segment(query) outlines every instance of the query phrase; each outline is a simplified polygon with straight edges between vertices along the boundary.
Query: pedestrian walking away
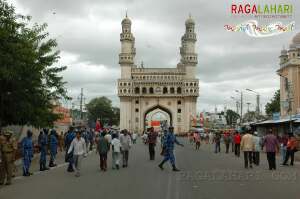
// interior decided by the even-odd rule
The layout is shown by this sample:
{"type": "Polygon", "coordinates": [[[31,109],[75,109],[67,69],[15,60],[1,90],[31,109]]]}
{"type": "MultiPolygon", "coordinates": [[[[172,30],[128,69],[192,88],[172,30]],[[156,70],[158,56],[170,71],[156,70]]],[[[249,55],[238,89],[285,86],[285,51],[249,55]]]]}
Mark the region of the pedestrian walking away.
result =
{"type": "Polygon", "coordinates": [[[74,162],[73,153],[68,153],[68,151],[70,147],[72,142],[76,135],[73,131],[73,128],[70,128],[66,135],[65,140],[65,150],[66,152],[65,157],[65,161],[69,163],[67,169],[68,172],[74,172],[73,165],[74,162]]]}
{"type": "Polygon", "coordinates": [[[127,129],[123,129],[125,130],[122,130],[120,137],[121,147],[122,156],[123,164],[123,168],[128,167],[129,151],[132,145],[132,141],[127,129]]]}
{"type": "Polygon", "coordinates": [[[252,167],[252,163],[253,159],[252,155],[254,148],[254,144],[252,132],[249,128],[244,136],[243,134],[243,136],[241,140],[241,149],[244,153],[244,166],[247,170],[248,166],[249,164],[251,169],[252,167]]]}
{"type": "Polygon", "coordinates": [[[105,138],[106,134],[106,132],[102,132],[100,135],[99,140],[97,142],[97,150],[99,154],[100,158],[100,167],[101,171],[106,171],[107,169],[107,154],[109,151],[110,145],[109,141],[105,138]]]}
{"type": "Polygon", "coordinates": [[[265,149],[267,156],[268,163],[269,167],[269,170],[276,170],[276,152],[278,152],[279,148],[279,142],[275,135],[273,135],[272,129],[270,129],[265,137],[263,142],[263,146],[265,149]]]}
{"type": "Polygon", "coordinates": [[[76,138],[74,138],[68,150],[68,154],[73,153],[74,162],[73,167],[76,172],[75,176],[78,177],[80,176],[81,165],[82,161],[83,158],[86,157],[87,153],[86,143],[84,139],[84,138],[81,137],[81,135],[80,131],[77,131],[76,134],[76,138]]]}
{"type": "Polygon", "coordinates": [[[32,133],[29,129],[27,132],[27,136],[23,138],[23,140],[21,142],[22,147],[23,167],[23,176],[29,176],[33,174],[29,172],[30,167],[34,152],[32,138],[32,133]]]}
{"type": "Polygon", "coordinates": [[[253,157],[253,161],[254,165],[258,166],[260,162],[260,152],[262,144],[262,141],[260,137],[259,137],[257,132],[255,130],[253,138],[254,146],[253,157]]]}
{"type": "Polygon", "coordinates": [[[159,165],[160,169],[162,170],[164,169],[163,166],[167,161],[170,161],[171,164],[173,169],[171,170],[176,171],[181,171],[176,167],[175,163],[174,148],[174,144],[175,144],[179,145],[183,147],[184,145],[179,142],[174,134],[174,129],[173,127],[169,127],[169,130],[167,134],[166,133],[166,137],[164,140],[162,155],[165,157],[159,165]]]}
{"type": "Polygon", "coordinates": [[[234,138],[234,144],[235,148],[234,153],[235,151],[235,156],[240,157],[240,150],[241,136],[239,132],[236,132],[234,138]]]}
{"type": "Polygon", "coordinates": [[[285,160],[287,151],[288,135],[289,134],[283,134],[285,135],[281,136],[279,140],[280,146],[281,162],[283,164],[285,160]]]}
{"type": "Polygon", "coordinates": [[[200,134],[198,133],[194,136],[195,140],[195,146],[196,150],[199,150],[200,149],[201,141],[200,134]]]}
{"type": "Polygon", "coordinates": [[[48,170],[50,169],[46,166],[47,164],[47,153],[48,139],[47,130],[45,129],[41,131],[38,138],[38,144],[40,152],[40,162],[39,160],[40,166],[40,171],[43,171],[48,170]]]}
{"type": "Polygon", "coordinates": [[[118,135],[119,134],[115,133],[113,134],[112,135],[112,143],[111,141],[112,149],[112,168],[115,169],[119,169],[120,163],[120,157],[121,147],[121,143],[118,137],[118,135]]]}
{"type": "Polygon", "coordinates": [[[287,163],[289,159],[290,158],[291,158],[290,165],[291,166],[295,165],[294,164],[294,156],[295,152],[299,151],[298,150],[297,148],[298,146],[298,142],[293,133],[291,133],[290,132],[289,137],[287,144],[287,150],[284,162],[283,161],[283,165],[287,166],[288,165],[287,163]]]}
{"type": "Polygon", "coordinates": [[[215,153],[220,153],[221,151],[220,143],[221,141],[221,137],[220,133],[216,133],[214,137],[215,147],[215,153]]]}
{"type": "Polygon", "coordinates": [[[225,132],[224,135],[224,142],[226,150],[226,153],[229,153],[230,140],[230,136],[229,132],[225,132]]]}
{"type": "Polygon", "coordinates": [[[50,156],[49,167],[53,167],[57,166],[56,163],[56,159],[58,144],[57,134],[55,130],[53,129],[52,128],[50,135],[49,146],[50,144],[50,156]]]}

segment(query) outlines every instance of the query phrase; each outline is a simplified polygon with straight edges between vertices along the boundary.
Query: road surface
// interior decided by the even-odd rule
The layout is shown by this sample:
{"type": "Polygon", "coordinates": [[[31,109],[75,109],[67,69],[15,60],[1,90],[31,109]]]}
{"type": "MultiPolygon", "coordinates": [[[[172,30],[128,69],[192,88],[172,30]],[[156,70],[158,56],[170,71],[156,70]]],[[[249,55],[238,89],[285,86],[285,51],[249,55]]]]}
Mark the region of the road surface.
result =
{"type": "MultiPolygon", "coordinates": [[[[82,167],[82,176],[77,178],[71,173],[66,173],[66,166],[63,164],[56,168],[49,171],[36,173],[30,177],[17,177],[13,182],[13,186],[0,186],[0,199],[90,199],[94,198],[117,199],[191,199],[255,199],[253,198],[280,199],[286,198],[293,199],[300,199],[300,186],[299,173],[300,165],[296,163],[295,167],[280,167],[278,163],[278,170],[274,172],[269,171],[266,164],[265,154],[261,154],[261,165],[252,169],[247,170],[243,168],[243,158],[237,158],[231,153],[225,155],[224,150],[219,154],[213,153],[213,145],[202,144],[200,151],[195,151],[193,146],[189,144],[184,137],[181,141],[185,144],[184,148],[177,146],[175,151],[177,163],[182,172],[172,172],[171,168],[166,163],[164,172],[157,167],[162,158],[159,154],[154,161],[150,161],[147,152],[147,146],[143,144],[139,141],[132,149],[130,154],[129,167],[124,169],[116,170],[111,170],[111,157],[108,161],[110,169],[106,172],[100,172],[98,155],[93,152],[84,160],[82,167]]],[[[155,151],[159,152],[159,146],[155,151]]]]}

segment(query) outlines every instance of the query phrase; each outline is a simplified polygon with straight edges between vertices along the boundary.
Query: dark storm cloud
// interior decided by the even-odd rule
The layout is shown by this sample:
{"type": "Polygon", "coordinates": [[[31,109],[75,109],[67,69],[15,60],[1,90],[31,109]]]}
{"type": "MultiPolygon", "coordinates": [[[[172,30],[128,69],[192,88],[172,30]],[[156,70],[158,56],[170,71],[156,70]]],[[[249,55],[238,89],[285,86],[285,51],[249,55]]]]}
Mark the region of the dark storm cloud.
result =
{"type": "MultiPolygon", "coordinates": [[[[262,93],[262,102],[265,103],[271,97],[279,84],[276,72],[278,65],[278,57],[283,44],[287,47],[295,32],[266,38],[252,38],[243,33],[233,33],[224,31],[224,25],[229,24],[234,25],[250,19],[246,17],[233,17],[230,13],[230,7],[231,1],[175,0],[154,1],[150,0],[60,0],[12,0],[19,11],[33,16],[34,21],[48,23],[51,36],[57,38],[60,50],[64,52],[61,62],[70,66],[64,74],[65,79],[69,82],[68,86],[73,96],[80,92],[80,88],[84,87],[88,98],[100,95],[108,95],[118,104],[115,81],[119,76],[118,54],[120,50],[119,36],[121,29],[120,23],[125,14],[125,10],[128,10],[128,14],[132,21],[132,28],[136,41],[137,54],[136,63],[144,62],[146,67],[175,67],[180,58],[179,53],[180,39],[185,30],[184,23],[190,12],[196,21],[198,64],[198,76],[200,80],[200,89],[199,108],[208,110],[224,104],[230,97],[234,89],[243,89],[250,87],[262,93]],[[90,78],[84,78],[81,74],[84,74],[90,78]]],[[[281,2],[274,0],[259,0],[248,2],[263,3],[293,3],[295,12],[293,19],[281,20],[284,24],[295,19],[297,28],[300,3],[292,0],[281,2]]],[[[267,24],[275,20],[260,20],[259,23],[267,24]]]]}

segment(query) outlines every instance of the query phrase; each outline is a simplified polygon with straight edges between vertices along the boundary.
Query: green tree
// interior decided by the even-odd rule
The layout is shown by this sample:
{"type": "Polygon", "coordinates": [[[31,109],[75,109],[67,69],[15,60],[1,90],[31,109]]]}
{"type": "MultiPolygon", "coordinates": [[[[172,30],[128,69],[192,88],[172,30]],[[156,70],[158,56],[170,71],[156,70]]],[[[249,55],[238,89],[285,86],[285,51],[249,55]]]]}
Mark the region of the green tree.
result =
{"type": "Polygon", "coordinates": [[[12,124],[24,125],[26,124],[38,127],[50,126],[61,116],[52,112],[53,106],[53,101],[63,98],[68,98],[63,78],[58,74],[67,68],[53,65],[59,61],[59,51],[54,50],[57,46],[56,41],[48,38],[48,34],[46,31],[47,24],[40,25],[31,23],[31,17],[20,15],[15,13],[15,8],[4,0],[0,0],[0,92],[0,127],[12,124]]]}
{"type": "Polygon", "coordinates": [[[101,123],[104,123],[110,125],[118,125],[119,123],[119,115],[120,113],[119,108],[113,107],[112,104],[111,100],[106,97],[99,97],[91,100],[86,106],[88,113],[88,117],[89,121],[95,121],[98,119],[100,119],[101,123]]]}
{"type": "Polygon", "coordinates": [[[273,113],[280,112],[280,90],[277,90],[274,95],[270,102],[267,103],[265,107],[265,111],[268,116],[272,116],[273,113]]]}
{"type": "Polygon", "coordinates": [[[240,115],[234,111],[230,109],[229,108],[226,112],[226,121],[228,125],[232,125],[235,124],[240,117],[240,115]]]}

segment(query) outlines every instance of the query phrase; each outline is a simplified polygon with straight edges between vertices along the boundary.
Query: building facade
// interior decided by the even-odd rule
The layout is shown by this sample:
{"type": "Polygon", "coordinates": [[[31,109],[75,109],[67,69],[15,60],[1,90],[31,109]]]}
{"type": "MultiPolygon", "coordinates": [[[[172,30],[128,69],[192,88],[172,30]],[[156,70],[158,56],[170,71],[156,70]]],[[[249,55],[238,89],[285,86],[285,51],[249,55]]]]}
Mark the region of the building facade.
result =
{"type": "Polygon", "coordinates": [[[129,130],[133,132],[142,133],[147,126],[146,122],[147,114],[155,112],[163,112],[168,114],[169,124],[175,127],[175,133],[182,133],[190,130],[192,117],[196,115],[197,102],[197,98],[199,94],[199,81],[196,77],[197,57],[195,50],[196,37],[195,30],[195,21],[190,17],[185,21],[185,32],[181,39],[181,44],[180,51],[181,59],[177,66],[172,68],[147,68],[142,65],[138,67],[135,63],[135,57],[136,53],[135,44],[135,39],[131,31],[132,22],[127,16],[122,21],[122,31],[120,35],[121,47],[121,52],[119,55],[119,62],[121,69],[121,77],[118,81],[118,95],[120,99],[120,128],[129,130]]]}
{"type": "Polygon", "coordinates": [[[281,111],[281,116],[284,117],[291,115],[295,116],[299,114],[300,116],[300,32],[293,37],[290,45],[288,50],[282,49],[280,57],[279,55],[280,61],[280,69],[276,72],[280,77],[280,89],[281,111]]]}

